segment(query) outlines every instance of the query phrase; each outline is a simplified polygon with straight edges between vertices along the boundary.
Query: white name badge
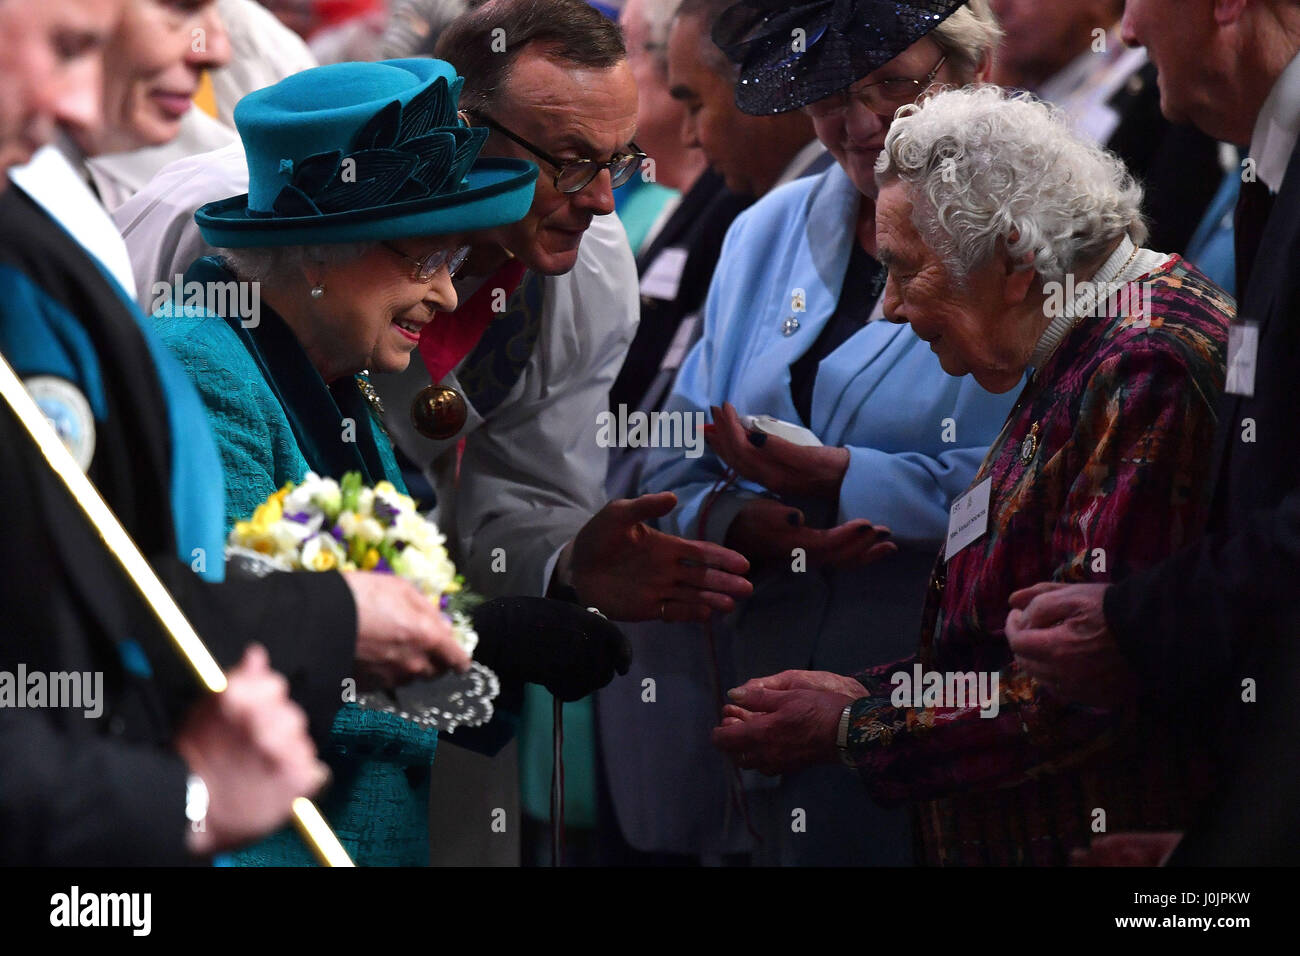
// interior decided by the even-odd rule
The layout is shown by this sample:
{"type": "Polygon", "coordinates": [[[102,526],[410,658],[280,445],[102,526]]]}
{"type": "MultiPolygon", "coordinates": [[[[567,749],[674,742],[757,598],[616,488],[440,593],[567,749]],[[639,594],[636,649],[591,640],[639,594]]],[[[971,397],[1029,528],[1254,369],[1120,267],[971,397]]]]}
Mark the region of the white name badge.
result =
{"type": "Polygon", "coordinates": [[[676,300],[684,268],[688,258],[688,249],[673,247],[662,250],[648,268],[640,283],[640,294],[649,298],[667,301],[676,300]]]}
{"type": "Polygon", "coordinates": [[[988,525],[992,478],[989,477],[955,501],[950,510],[950,517],[945,549],[945,563],[967,546],[984,535],[988,525]]]}
{"type": "Polygon", "coordinates": [[[1227,368],[1225,387],[1226,393],[1246,397],[1253,397],[1254,391],[1259,335],[1259,324],[1253,320],[1229,325],[1227,368]]]}

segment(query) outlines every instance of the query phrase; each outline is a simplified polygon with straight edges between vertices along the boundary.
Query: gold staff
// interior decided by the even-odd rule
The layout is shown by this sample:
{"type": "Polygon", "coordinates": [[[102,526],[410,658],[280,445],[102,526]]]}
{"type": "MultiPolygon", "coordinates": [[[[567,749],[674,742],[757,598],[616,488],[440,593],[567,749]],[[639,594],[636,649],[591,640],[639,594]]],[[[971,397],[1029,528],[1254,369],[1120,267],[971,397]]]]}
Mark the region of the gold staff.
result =
{"type": "MultiPolygon", "coordinates": [[[[213,693],[222,693],[227,687],[226,677],[218,664],[93,484],[82,471],[5,358],[0,354],[0,393],[48,462],[178,647],[202,683],[213,693]]],[[[314,803],[305,797],[298,797],[292,804],[294,820],[302,836],[324,865],[350,867],[354,864],[314,803]]]]}

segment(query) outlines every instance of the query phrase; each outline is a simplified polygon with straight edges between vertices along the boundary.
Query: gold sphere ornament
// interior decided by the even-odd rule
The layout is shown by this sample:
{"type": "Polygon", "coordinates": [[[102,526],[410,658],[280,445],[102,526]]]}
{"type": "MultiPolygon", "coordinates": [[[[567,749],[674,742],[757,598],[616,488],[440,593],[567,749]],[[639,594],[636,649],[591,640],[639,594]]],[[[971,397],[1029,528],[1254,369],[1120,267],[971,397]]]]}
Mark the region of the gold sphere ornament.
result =
{"type": "Polygon", "coordinates": [[[459,433],[465,425],[468,414],[467,404],[462,394],[452,388],[442,385],[431,385],[422,389],[413,400],[411,407],[411,419],[414,426],[423,436],[435,440],[449,439],[459,433]]]}

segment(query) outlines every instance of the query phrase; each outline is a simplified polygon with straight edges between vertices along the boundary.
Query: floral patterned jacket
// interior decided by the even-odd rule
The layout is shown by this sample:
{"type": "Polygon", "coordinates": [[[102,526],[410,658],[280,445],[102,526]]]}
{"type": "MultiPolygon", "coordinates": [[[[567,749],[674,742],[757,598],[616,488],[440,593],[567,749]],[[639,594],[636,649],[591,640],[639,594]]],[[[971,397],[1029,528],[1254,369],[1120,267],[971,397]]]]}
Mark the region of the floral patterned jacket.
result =
{"type": "Polygon", "coordinates": [[[928,592],[918,655],[855,675],[870,692],[852,707],[848,751],[874,798],[882,802],[923,801],[915,808],[927,863],[1060,864],[1098,832],[1182,827],[1208,790],[1208,760],[1198,742],[1144,714],[1115,715],[1064,703],[1017,669],[1004,634],[1009,595],[1042,580],[1108,582],[1150,566],[1198,536],[1207,517],[1210,453],[1215,427],[1214,405],[1224,383],[1227,328],[1236,307],[1229,296],[1176,256],[1128,288],[1134,307],[1080,320],[1026,386],[972,486],[992,477],[988,531],[937,567],[928,592]],[[984,673],[988,686],[997,677],[997,715],[968,699],[965,706],[914,706],[933,702],[896,696],[895,673],[913,677],[918,663],[923,673],[984,673]]]}

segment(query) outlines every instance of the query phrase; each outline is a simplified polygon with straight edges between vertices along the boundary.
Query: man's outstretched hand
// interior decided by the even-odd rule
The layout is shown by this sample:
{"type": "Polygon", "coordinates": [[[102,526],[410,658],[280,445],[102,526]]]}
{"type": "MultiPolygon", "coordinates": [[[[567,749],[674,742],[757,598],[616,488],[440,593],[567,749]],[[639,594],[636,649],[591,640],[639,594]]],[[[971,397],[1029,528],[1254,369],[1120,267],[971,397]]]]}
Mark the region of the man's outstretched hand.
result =
{"type": "Polygon", "coordinates": [[[657,531],[644,522],[668,514],[676,504],[676,495],[668,492],[612,501],[594,515],[573,540],[569,555],[569,576],[582,604],[595,606],[612,619],[630,621],[661,619],[672,621],[704,621],[715,611],[729,612],[735,608],[735,600],[752,594],[752,584],[742,576],[749,571],[749,562],[742,555],[713,543],[687,540],[657,531]]]}

